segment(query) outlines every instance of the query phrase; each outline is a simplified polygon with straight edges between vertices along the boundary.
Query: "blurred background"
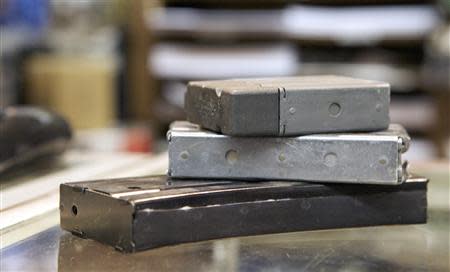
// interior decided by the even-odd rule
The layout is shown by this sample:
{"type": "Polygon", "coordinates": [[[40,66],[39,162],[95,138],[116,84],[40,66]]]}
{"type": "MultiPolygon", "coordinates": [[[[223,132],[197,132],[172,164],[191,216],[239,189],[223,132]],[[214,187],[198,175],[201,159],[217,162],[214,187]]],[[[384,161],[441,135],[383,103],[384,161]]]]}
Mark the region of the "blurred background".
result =
{"type": "Polygon", "coordinates": [[[59,113],[67,119],[75,130],[75,145],[81,148],[105,151],[156,152],[164,148],[164,137],[170,121],[184,118],[183,103],[186,82],[193,80],[239,77],[286,76],[318,74],[334,74],[386,81],[392,85],[391,113],[392,121],[403,124],[414,138],[412,148],[406,157],[412,160],[426,161],[432,158],[449,158],[449,116],[450,2],[446,0],[439,1],[413,0],[311,0],[307,1],[269,0],[264,1],[178,0],[157,1],[153,0],[86,0],[78,1],[46,0],[0,0],[1,50],[1,76],[0,107],[21,104],[42,106],[59,113]]]}
{"type": "MultiPolygon", "coordinates": [[[[406,0],[166,0],[0,0],[0,109],[21,105],[38,106],[58,113],[69,122],[74,132],[70,147],[59,160],[43,166],[38,159],[28,168],[20,167],[0,177],[0,250],[49,228],[55,236],[45,238],[51,246],[37,253],[12,246],[4,258],[16,271],[29,270],[28,264],[38,259],[32,266],[43,271],[56,270],[58,257],[59,217],[59,184],[63,182],[156,174],[164,174],[167,168],[167,159],[165,135],[170,121],[184,119],[183,102],[187,81],[243,77],[288,76],[320,74],[335,74],[390,82],[392,92],[390,113],[392,121],[404,125],[412,137],[411,149],[404,156],[410,161],[411,171],[431,179],[428,193],[429,223],[423,228],[413,226],[410,231],[386,232],[387,240],[404,240],[408,246],[411,239],[419,239],[420,246],[407,247],[417,254],[411,255],[401,247],[382,248],[391,259],[414,264],[448,260],[449,149],[450,73],[450,0],[406,0]]],[[[0,121],[0,172],[4,150],[13,149],[3,135],[0,121]]],[[[35,139],[18,133],[9,139],[24,138],[16,144],[18,152],[35,139]]],[[[34,135],[25,122],[24,134],[34,135]]],[[[380,239],[380,232],[373,232],[372,239],[380,239]]],[[[37,113],[44,127],[47,120],[37,113]]],[[[362,233],[360,239],[367,240],[367,234],[362,233]]],[[[347,237],[338,231],[335,237],[347,237]]],[[[169,254],[171,261],[178,259],[169,254]]]]}

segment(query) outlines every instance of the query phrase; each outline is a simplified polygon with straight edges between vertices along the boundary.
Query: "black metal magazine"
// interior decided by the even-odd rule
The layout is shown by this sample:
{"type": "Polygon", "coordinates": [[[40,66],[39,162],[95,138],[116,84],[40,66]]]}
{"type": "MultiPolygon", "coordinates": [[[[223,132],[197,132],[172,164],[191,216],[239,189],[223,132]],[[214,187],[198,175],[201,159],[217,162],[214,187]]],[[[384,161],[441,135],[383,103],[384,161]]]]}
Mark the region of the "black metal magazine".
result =
{"type": "Polygon", "coordinates": [[[130,252],[182,243],[229,237],[312,230],[399,224],[410,224],[425,223],[427,218],[427,182],[426,178],[410,177],[399,186],[375,185],[333,184],[275,181],[253,182],[193,180],[172,180],[165,176],[149,176],[151,177],[117,179],[61,184],[60,191],[61,227],[79,236],[96,240],[110,245],[121,251],[130,252]]]}

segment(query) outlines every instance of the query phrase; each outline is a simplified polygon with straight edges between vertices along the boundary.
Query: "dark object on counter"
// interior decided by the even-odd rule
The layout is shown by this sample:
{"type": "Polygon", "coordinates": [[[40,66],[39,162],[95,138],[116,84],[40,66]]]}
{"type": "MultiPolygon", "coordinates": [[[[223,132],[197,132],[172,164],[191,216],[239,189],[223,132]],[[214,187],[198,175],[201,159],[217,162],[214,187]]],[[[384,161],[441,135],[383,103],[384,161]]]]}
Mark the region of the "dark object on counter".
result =
{"type": "Polygon", "coordinates": [[[304,76],[302,77],[255,78],[189,82],[185,100],[185,109],[188,121],[196,123],[205,128],[231,136],[289,136],[328,132],[369,131],[386,130],[390,122],[389,115],[390,87],[388,83],[337,76],[304,76]]]}
{"type": "Polygon", "coordinates": [[[0,109],[0,174],[12,168],[36,161],[43,158],[51,158],[65,151],[71,138],[71,130],[67,122],[61,117],[56,114],[36,107],[20,106],[16,107],[8,107],[5,109],[0,109]]]}
{"type": "Polygon", "coordinates": [[[334,184],[325,184],[294,182],[264,182],[210,181],[202,180],[178,181],[169,179],[165,176],[105,180],[64,184],[60,185],[60,205],[61,227],[81,237],[93,239],[113,246],[120,251],[130,252],[187,242],[191,242],[228,237],[312,230],[398,224],[410,224],[425,223],[427,218],[427,180],[423,178],[411,177],[404,183],[398,186],[334,184]]]}

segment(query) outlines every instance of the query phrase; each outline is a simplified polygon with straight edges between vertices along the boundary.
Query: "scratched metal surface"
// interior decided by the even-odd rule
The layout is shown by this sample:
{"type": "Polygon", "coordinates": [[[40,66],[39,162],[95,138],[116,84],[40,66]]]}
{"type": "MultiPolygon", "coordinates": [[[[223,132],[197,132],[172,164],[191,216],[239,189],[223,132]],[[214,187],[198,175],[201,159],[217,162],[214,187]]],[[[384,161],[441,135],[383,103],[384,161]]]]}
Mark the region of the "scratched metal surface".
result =
{"type": "Polygon", "coordinates": [[[391,124],[388,130],[378,132],[364,133],[321,134],[293,137],[231,137],[206,130],[188,122],[178,121],[173,123],[168,133],[169,175],[175,178],[251,179],[294,180],[305,180],[321,182],[335,182],[369,184],[397,184],[403,182],[405,177],[405,171],[401,156],[408,148],[410,137],[401,125],[391,124]]]}
{"type": "Polygon", "coordinates": [[[386,129],[389,123],[389,115],[390,87],[388,83],[338,76],[312,76],[292,77],[239,79],[204,81],[193,81],[188,84],[185,99],[185,110],[189,121],[199,124],[205,128],[228,135],[237,136],[290,136],[329,132],[356,131],[376,131],[386,129]]]}
{"type": "Polygon", "coordinates": [[[320,231],[315,231],[225,239],[165,247],[133,254],[123,254],[109,247],[93,241],[81,239],[61,230],[56,226],[1,251],[0,271],[11,271],[147,271],[449,271],[449,178],[448,169],[443,172],[430,174],[419,172],[430,178],[429,189],[429,222],[423,225],[389,226],[320,231]]]}

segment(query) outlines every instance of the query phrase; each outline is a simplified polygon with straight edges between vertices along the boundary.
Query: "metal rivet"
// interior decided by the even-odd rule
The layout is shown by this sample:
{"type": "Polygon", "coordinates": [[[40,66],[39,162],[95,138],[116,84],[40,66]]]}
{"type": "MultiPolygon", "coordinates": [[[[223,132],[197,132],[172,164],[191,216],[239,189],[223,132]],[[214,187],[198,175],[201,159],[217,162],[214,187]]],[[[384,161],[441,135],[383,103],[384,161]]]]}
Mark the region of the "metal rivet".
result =
{"type": "Polygon", "coordinates": [[[238,152],[235,150],[231,149],[227,151],[225,157],[228,162],[228,163],[232,164],[236,163],[236,162],[238,159],[238,152]]]}
{"type": "Polygon", "coordinates": [[[306,200],[302,200],[301,205],[300,205],[302,209],[307,210],[311,208],[311,206],[310,202],[306,200]]]}
{"type": "Polygon", "coordinates": [[[337,155],[335,153],[329,152],[331,153],[327,153],[324,157],[324,164],[329,167],[332,167],[336,165],[337,161],[337,155]]]}
{"type": "Polygon", "coordinates": [[[380,112],[383,106],[380,104],[376,104],[376,108],[375,106],[377,112],[380,112]]]}
{"type": "Polygon", "coordinates": [[[188,159],[189,155],[190,154],[186,151],[182,151],[180,155],[181,159],[185,160],[188,159]]]}
{"type": "Polygon", "coordinates": [[[279,154],[278,158],[280,162],[282,162],[286,160],[286,158],[284,154],[282,153],[280,154],[279,154]]]}
{"type": "Polygon", "coordinates": [[[293,107],[292,106],[289,110],[290,114],[294,114],[296,111],[297,110],[293,107]]]}
{"type": "Polygon", "coordinates": [[[381,157],[379,160],[379,163],[382,165],[386,165],[387,163],[387,159],[385,157],[381,157]]]}
{"type": "Polygon", "coordinates": [[[247,207],[243,207],[240,209],[240,213],[244,215],[248,214],[249,211],[247,207]]]}
{"type": "Polygon", "coordinates": [[[331,103],[328,109],[329,113],[329,115],[333,117],[337,117],[339,116],[341,112],[341,108],[340,104],[336,103],[332,103],[332,105],[331,103]]]}

